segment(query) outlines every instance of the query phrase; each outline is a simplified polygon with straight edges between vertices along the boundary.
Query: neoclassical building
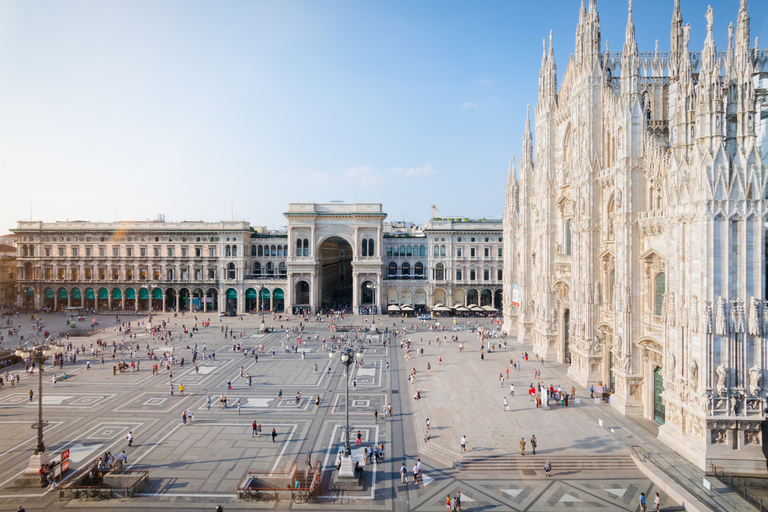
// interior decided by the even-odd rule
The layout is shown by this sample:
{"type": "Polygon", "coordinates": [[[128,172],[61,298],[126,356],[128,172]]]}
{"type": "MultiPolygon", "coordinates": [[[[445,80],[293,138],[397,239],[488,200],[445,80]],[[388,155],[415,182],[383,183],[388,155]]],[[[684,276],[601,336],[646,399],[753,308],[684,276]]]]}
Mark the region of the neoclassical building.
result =
{"type": "Polygon", "coordinates": [[[576,30],[576,46],[558,86],[552,39],[544,47],[535,115],[536,146],[527,120],[519,169],[510,166],[504,223],[505,262],[504,307],[506,328],[521,340],[531,340],[537,352],[570,364],[569,374],[584,385],[600,383],[614,390],[610,404],[623,413],[653,419],[660,424],[659,437],[702,468],[712,463],[745,472],[766,473],[762,428],[765,419],[768,358],[768,303],[766,299],[766,224],[768,217],[768,175],[762,152],[766,141],[768,52],[751,46],[748,5],[742,0],[736,22],[728,26],[729,44],[723,52],[715,48],[712,9],[696,11],[696,19],[706,14],[707,34],[702,46],[689,40],[689,26],[684,24],[678,0],[674,2],[669,51],[638,51],[630,1],[624,46],[619,53],[603,50],[596,1],[590,0],[588,10],[582,5],[576,30]]]}
{"type": "Polygon", "coordinates": [[[376,313],[385,311],[426,312],[437,306],[468,309],[485,307],[485,312],[501,307],[502,238],[500,222],[463,219],[433,219],[416,232],[403,235],[384,223],[386,216],[380,203],[290,203],[285,215],[288,222],[286,231],[271,232],[243,221],[169,223],[164,221],[146,222],[95,223],[80,221],[51,223],[20,221],[14,231],[18,238],[18,257],[13,263],[19,281],[12,292],[18,304],[55,310],[78,308],[101,311],[193,310],[205,312],[289,311],[341,307],[361,313],[376,313]]]}

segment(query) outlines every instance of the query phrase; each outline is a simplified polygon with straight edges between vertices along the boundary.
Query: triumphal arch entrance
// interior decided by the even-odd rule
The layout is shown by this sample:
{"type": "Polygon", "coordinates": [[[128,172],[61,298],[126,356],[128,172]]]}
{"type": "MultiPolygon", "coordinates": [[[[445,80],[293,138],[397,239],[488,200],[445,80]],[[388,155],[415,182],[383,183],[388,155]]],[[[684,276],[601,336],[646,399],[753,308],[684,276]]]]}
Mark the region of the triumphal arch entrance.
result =
{"type": "Polygon", "coordinates": [[[357,312],[363,309],[370,311],[379,311],[382,304],[381,294],[383,221],[386,217],[380,203],[290,203],[288,211],[284,214],[288,220],[289,252],[287,262],[288,284],[287,304],[294,310],[302,308],[314,312],[324,309],[341,309],[357,312]]]}

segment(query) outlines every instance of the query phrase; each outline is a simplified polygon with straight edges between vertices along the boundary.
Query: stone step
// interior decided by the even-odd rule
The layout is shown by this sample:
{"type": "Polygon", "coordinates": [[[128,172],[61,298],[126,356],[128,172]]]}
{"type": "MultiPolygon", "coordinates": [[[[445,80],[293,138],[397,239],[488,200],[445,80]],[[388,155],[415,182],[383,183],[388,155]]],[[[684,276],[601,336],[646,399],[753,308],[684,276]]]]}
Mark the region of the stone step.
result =
{"type": "Polygon", "coordinates": [[[479,457],[467,458],[457,463],[456,468],[463,471],[488,471],[543,470],[546,461],[550,460],[553,470],[561,471],[566,470],[635,470],[637,467],[630,455],[592,455],[588,456],[572,455],[549,456],[545,455],[503,455],[483,458],[479,457]]]}

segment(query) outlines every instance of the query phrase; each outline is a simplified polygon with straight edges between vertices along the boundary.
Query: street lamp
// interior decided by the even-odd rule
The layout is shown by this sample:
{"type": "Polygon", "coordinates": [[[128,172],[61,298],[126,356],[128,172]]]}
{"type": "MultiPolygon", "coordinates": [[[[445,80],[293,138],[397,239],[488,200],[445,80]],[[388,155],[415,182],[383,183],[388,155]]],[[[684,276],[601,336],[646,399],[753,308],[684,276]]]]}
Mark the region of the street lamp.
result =
{"type": "Polygon", "coordinates": [[[260,308],[261,310],[261,316],[262,314],[260,330],[262,332],[266,331],[265,330],[264,307],[264,302],[263,291],[267,288],[262,284],[261,283],[259,290],[259,300],[261,304],[260,308]]]}
{"type": "Polygon", "coordinates": [[[43,439],[43,429],[48,426],[48,422],[43,421],[42,410],[42,375],[45,360],[52,355],[61,351],[63,347],[52,341],[32,346],[31,348],[27,348],[26,344],[20,345],[15,354],[24,359],[29,359],[38,365],[38,370],[39,379],[38,388],[38,421],[31,426],[38,431],[37,438],[37,442],[34,453],[30,460],[30,465],[26,472],[37,474],[39,467],[48,463],[48,459],[43,439]]]}
{"type": "MultiPolygon", "coordinates": [[[[346,413],[345,440],[342,463],[343,468],[346,460],[352,469],[352,473],[354,476],[354,467],[351,460],[350,433],[352,429],[349,423],[349,367],[357,360],[362,360],[363,354],[363,346],[361,343],[357,348],[354,343],[350,341],[340,352],[340,358],[341,362],[345,367],[346,379],[346,396],[345,409],[346,413]]],[[[332,351],[328,357],[333,358],[334,354],[332,351]]]]}

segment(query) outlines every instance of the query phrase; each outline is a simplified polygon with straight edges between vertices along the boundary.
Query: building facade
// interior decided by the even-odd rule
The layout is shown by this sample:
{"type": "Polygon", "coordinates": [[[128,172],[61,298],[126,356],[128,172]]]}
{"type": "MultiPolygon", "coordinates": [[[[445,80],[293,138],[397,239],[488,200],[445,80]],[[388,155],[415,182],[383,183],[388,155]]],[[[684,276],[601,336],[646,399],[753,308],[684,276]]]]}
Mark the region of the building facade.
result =
{"type": "Polygon", "coordinates": [[[16,275],[17,271],[16,266],[16,248],[8,244],[0,243],[0,306],[10,305],[16,301],[17,291],[16,275]]]}
{"type": "Polygon", "coordinates": [[[702,468],[714,464],[745,472],[766,473],[762,431],[766,407],[766,370],[768,366],[768,305],[766,297],[766,222],[768,218],[768,175],[762,152],[766,139],[768,53],[751,46],[747,0],[742,0],[736,24],[729,25],[729,46],[724,52],[714,48],[712,9],[706,10],[707,34],[702,50],[695,52],[677,0],[674,5],[669,52],[638,52],[631,1],[622,52],[603,51],[596,1],[580,11],[575,47],[559,88],[551,36],[543,55],[535,117],[536,146],[527,120],[519,172],[510,165],[505,216],[505,326],[522,340],[532,340],[536,352],[570,364],[569,374],[584,385],[601,385],[614,390],[610,404],[625,414],[645,417],[660,423],[659,437],[702,468]]]}
{"type": "Polygon", "coordinates": [[[11,292],[18,304],[60,311],[68,307],[102,311],[186,310],[228,312],[318,310],[330,307],[365,313],[378,313],[386,311],[426,312],[437,305],[448,306],[499,308],[501,297],[501,222],[433,219],[426,227],[405,233],[385,223],[381,203],[290,203],[285,215],[288,222],[286,231],[274,232],[242,222],[125,222],[117,223],[61,222],[49,223],[20,221],[15,231],[19,241],[18,259],[12,263],[20,283],[11,292]]]}

